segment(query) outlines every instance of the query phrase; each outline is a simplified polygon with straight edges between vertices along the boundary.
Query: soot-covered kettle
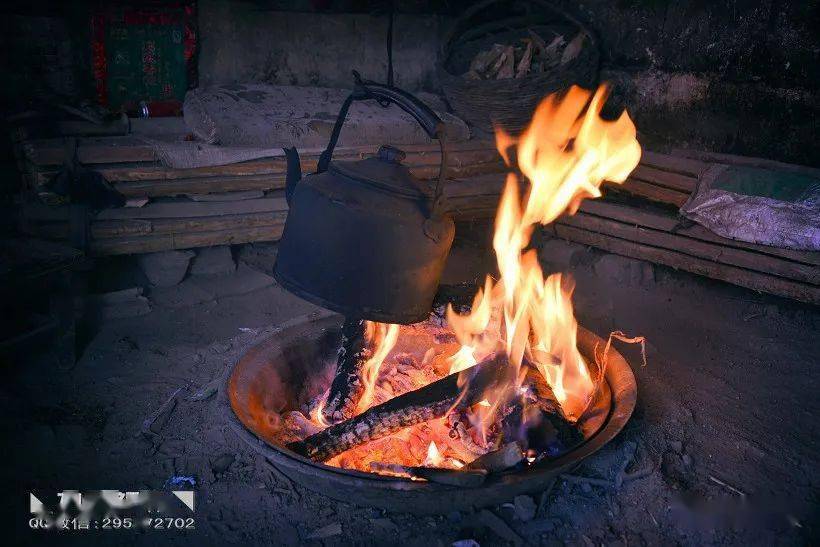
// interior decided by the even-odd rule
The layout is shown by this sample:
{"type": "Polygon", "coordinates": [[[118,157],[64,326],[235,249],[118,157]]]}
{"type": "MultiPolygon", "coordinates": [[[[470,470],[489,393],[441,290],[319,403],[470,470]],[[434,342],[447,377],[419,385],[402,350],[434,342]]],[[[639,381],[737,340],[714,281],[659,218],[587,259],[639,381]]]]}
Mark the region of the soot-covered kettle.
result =
{"type": "Polygon", "coordinates": [[[436,113],[414,96],[395,87],[363,81],[356,75],[356,85],[339,112],[327,149],[321,154],[316,172],[302,178],[299,157],[295,148],[285,150],[288,165],[286,188],[289,210],[273,275],[285,288],[308,301],[351,317],[391,323],[414,323],[428,316],[454,235],[454,223],[446,208],[443,192],[447,157],[445,126],[436,113]],[[375,157],[354,161],[330,161],[352,101],[374,99],[383,104],[393,103],[412,115],[430,137],[438,140],[442,151],[436,188],[414,177],[402,162],[406,154],[393,146],[382,145],[375,157]]]}

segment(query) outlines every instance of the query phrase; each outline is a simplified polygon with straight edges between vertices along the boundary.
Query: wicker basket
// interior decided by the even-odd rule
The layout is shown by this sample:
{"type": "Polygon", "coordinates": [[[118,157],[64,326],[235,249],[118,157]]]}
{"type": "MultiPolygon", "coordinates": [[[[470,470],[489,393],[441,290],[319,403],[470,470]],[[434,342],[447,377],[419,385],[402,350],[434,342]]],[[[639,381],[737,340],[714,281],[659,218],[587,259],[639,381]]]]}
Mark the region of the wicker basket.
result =
{"type": "MultiPolygon", "coordinates": [[[[478,27],[470,25],[470,21],[477,13],[502,0],[483,0],[464,12],[454,23],[444,38],[437,73],[445,95],[454,111],[475,128],[490,132],[496,124],[512,132],[520,131],[527,125],[538,102],[550,93],[567,90],[573,83],[589,88],[598,84],[599,54],[596,38],[580,21],[542,0],[527,0],[531,4],[545,12],[539,16],[517,17],[494,22],[478,27]],[[500,31],[524,32],[549,16],[555,16],[585,36],[582,49],[575,59],[549,72],[530,74],[521,78],[494,80],[468,79],[452,73],[451,59],[459,48],[466,47],[467,41],[483,32],[487,34],[500,31]]],[[[490,46],[496,37],[491,35],[485,45],[490,46]]],[[[477,39],[469,43],[476,49],[477,39]]]]}

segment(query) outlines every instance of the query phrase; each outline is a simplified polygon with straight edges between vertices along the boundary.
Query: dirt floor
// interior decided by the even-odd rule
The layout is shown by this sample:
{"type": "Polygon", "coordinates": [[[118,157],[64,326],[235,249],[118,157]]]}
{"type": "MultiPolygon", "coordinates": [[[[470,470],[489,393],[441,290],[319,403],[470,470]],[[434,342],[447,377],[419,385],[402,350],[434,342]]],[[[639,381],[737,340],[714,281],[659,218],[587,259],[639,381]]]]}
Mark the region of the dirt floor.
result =
{"type": "MultiPolygon", "coordinates": [[[[485,509],[421,517],[341,503],[295,485],[236,437],[205,387],[273,327],[313,308],[257,272],[270,272],[275,256],[275,245],[248,246],[237,253],[243,266],[236,273],[189,278],[177,287],[149,292],[149,314],[103,321],[85,353],[73,368],[61,368],[52,355],[34,356],[6,371],[0,397],[7,451],[2,468],[7,534],[18,544],[42,544],[46,538],[75,544],[162,545],[290,544],[327,545],[474,545],[524,544],[539,545],[735,545],[810,544],[818,538],[820,470],[817,417],[820,413],[818,351],[820,310],[645,263],[554,240],[540,241],[545,269],[573,272],[578,282],[574,300],[580,322],[602,336],[615,329],[647,337],[648,365],[643,368],[637,347],[619,346],[632,365],[639,385],[638,407],[625,430],[609,445],[544,492],[485,509]],[[66,489],[164,489],[172,476],[191,476],[196,482],[195,531],[33,531],[28,529],[28,492],[54,493],[66,489]],[[155,422],[150,435],[141,434],[142,424],[176,392],[175,405],[155,422]],[[639,477],[615,487],[618,472],[624,469],[639,477]]],[[[473,243],[461,241],[448,274],[450,281],[476,276],[487,263],[473,243]]]]}

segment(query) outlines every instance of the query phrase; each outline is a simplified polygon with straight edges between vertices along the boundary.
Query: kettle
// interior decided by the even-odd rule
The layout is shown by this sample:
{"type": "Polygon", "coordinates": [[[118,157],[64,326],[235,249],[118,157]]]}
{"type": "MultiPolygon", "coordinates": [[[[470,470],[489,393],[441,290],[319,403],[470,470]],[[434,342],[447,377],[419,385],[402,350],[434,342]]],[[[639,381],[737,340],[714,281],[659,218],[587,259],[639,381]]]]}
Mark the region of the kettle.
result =
{"type": "Polygon", "coordinates": [[[355,89],[342,105],[326,150],[320,155],[316,172],[302,178],[299,156],[295,148],[285,149],[287,160],[286,195],[289,211],[280,243],[274,273],[276,280],[289,291],[306,300],[349,317],[388,323],[410,324],[428,317],[455,231],[453,218],[447,213],[443,193],[447,158],[445,125],[433,111],[416,97],[396,87],[364,81],[356,73],[355,89]],[[438,140],[441,152],[438,180],[434,188],[414,177],[402,162],[406,154],[393,146],[382,145],[376,156],[356,161],[330,160],[352,101],[376,99],[384,106],[392,102],[412,115],[429,136],[438,140]]]}

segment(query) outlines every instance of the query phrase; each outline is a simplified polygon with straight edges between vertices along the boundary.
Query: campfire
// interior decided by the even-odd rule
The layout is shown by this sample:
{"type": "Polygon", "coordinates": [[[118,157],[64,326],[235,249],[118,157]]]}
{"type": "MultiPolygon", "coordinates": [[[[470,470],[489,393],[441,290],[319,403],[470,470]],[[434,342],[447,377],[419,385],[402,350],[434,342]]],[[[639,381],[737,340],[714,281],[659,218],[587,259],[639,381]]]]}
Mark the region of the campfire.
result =
{"type": "Polygon", "coordinates": [[[602,181],[622,183],[638,163],[641,153],[634,125],[626,112],[612,122],[599,117],[607,92],[604,86],[593,93],[574,86],[564,96],[550,95],[539,105],[528,128],[516,137],[497,129],[496,144],[509,169],[496,217],[493,243],[500,275],[488,277],[467,308],[453,302],[434,311],[428,320],[406,326],[361,320],[346,320],[333,377],[325,379],[324,389],[297,408],[285,408],[280,413],[260,406],[269,438],[312,460],[343,468],[456,484],[468,484],[490,472],[558,457],[593,434],[602,424],[600,405],[606,406],[607,347],[583,356],[578,348],[576,323],[571,302],[572,281],[559,273],[544,277],[534,249],[528,249],[533,230],[567,212],[573,214],[583,199],[599,197],[602,181]]]}

